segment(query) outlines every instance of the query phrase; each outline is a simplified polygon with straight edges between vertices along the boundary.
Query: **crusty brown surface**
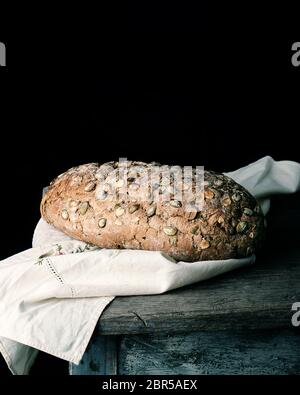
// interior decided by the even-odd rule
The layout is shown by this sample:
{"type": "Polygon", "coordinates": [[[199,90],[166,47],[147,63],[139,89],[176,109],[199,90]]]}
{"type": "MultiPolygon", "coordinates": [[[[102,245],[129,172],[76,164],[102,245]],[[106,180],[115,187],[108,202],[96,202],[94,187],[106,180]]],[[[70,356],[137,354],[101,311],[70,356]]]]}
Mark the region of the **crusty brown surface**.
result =
{"type": "MultiPolygon", "coordinates": [[[[117,170],[118,162],[110,162],[102,165],[95,163],[75,167],[62,174],[52,182],[41,203],[41,214],[46,221],[72,237],[106,248],[119,248],[163,251],[177,260],[192,261],[244,257],[252,254],[261,242],[264,232],[263,216],[254,197],[241,186],[225,175],[209,171],[204,172],[204,205],[202,210],[193,212],[185,210],[186,205],[191,203],[184,200],[180,203],[172,201],[172,192],[168,201],[153,203],[141,198],[138,192],[134,195],[140,174],[133,169],[137,166],[149,168],[149,164],[138,162],[129,162],[127,178],[128,186],[132,192],[130,200],[110,200],[112,177],[117,170]],[[101,176],[105,181],[105,191],[98,192],[101,176]]],[[[161,186],[162,195],[167,187],[161,186]]],[[[173,183],[171,178],[171,188],[173,183]]]]}

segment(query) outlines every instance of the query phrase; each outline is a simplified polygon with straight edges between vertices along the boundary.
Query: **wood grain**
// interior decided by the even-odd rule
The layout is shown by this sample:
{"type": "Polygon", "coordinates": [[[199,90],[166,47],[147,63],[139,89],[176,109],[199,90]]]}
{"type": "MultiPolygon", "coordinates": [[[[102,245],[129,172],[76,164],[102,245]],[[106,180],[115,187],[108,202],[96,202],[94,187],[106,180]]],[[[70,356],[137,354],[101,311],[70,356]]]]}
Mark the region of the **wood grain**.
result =
{"type": "Polygon", "coordinates": [[[300,338],[290,331],[286,330],[279,333],[275,331],[256,331],[228,333],[223,331],[209,332],[194,332],[181,335],[154,335],[124,336],[120,342],[118,373],[127,375],[134,374],[144,374],[148,375],[163,374],[242,374],[277,375],[300,374],[300,338]]]}

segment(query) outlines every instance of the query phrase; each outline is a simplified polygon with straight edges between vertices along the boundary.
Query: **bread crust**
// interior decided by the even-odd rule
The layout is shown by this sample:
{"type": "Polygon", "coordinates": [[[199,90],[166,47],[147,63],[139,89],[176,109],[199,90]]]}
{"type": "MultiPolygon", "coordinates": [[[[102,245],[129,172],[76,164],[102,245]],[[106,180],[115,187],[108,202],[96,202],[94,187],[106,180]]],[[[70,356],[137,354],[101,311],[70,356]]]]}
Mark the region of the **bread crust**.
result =
{"type": "MultiPolygon", "coordinates": [[[[254,253],[264,238],[264,218],[256,199],[244,188],[225,175],[210,171],[204,171],[204,204],[201,211],[187,211],[188,199],[174,202],[174,180],[171,178],[168,188],[171,188],[170,198],[165,201],[154,201],[150,199],[144,199],[140,192],[134,193],[135,185],[141,185],[141,172],[136,171],[137,168],[147,170],[154,165],[141,162],[127,162],[127,172],[125,179],[129,190],[133,189],[133,194],[116,200],[111,193],[112,182],[116,174],[120,169],[118,162],[110,162],[103,164],[91,163],[70,169],[52,181],[41,202],[41,215],[45,221],[72,237],[105,248],[154,250],[164,252],[177,260],[189,261],[212,260],[246,257],[254,253]]],[[[121,180],[115,190],[122,187],[121,180]]],[[[180,187],[184,188],[184,181],[180,187]]],[[[164,185],[161,189],[167,189],[164,185]]]]}

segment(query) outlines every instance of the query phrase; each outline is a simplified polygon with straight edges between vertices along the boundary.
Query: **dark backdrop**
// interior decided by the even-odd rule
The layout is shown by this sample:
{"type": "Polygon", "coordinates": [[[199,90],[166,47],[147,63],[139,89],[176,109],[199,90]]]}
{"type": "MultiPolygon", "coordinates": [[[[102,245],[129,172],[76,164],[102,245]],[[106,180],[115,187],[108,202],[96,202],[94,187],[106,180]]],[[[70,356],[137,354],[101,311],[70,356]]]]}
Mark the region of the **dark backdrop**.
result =
{"type": "Polygon", "coordinates": [[[53,177],[72,166],[85,162],[115,160],[121,157],[149,161],[156,160],[166,164],[201,165],[219,171],[230,171],[268,154],[278,159],[300,160],[297,136],[299,129],[299,83],[300,69],[291,65],[291,44],[300,39],[296,34],[296,12],[292,9],[286,10],[253,6],[241,8],[215,5],[215,9],[211,9],[203,3],[198,7],[173,1],[172,5],[115,5],[113,10],[98,9],[87,6],[75,9],[40,10],[38,17],[27,9],[26,19],[19,8],[18,15],[1,13],[0,40],[7,44],[7,69],[0,68],[1,88],[0,128],[1,138],[1,222],[2,234],[0,258],[4,258],[30,246],[33,229],[39,218],[39,205],[42,189],[53,177]]]}

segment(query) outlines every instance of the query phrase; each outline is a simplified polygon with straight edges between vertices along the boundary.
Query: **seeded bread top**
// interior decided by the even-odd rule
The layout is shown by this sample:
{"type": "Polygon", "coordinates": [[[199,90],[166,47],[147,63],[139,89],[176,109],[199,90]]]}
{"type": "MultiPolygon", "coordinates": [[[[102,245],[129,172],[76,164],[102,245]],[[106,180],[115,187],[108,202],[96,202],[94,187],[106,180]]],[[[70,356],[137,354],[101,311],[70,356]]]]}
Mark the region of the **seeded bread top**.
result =
{"type": "Polygon", "coordinates": [[[196,192],[196,179],[202,175],[194,171],[190,178],[175,178],[176,168],[179,175],[182,169],[177,167],[173,168],[173,173],[168,173],[167,168],[158,167],[153,171],[154,164],[148,164],[141,162],[128,162],[120,166],[119,162],[109,162],[101,165],[94,163],[74,167],[56,178],[51,184],[41,203],[41,212],[44,220],[73,237],[106,248],[125,248],[163,251],[176,259],[188,261],[233,258],[251,255],[261,242],[264,233],[263,216],[255,199],[247,190],[227,176],[210,171],[204,171],[204,184],[202,192],[196,192]],[[202,196],[204,203],[200,210],[195,204],[195,193],[202,196]],[[151,188],[142,188],[149,179],[148,169],[153,174],[151,188]],[[178,199],[178,192],[183,192],[183,200],[178,199]],[[125,167],[126,171],[120,176],[125,167]]]}

